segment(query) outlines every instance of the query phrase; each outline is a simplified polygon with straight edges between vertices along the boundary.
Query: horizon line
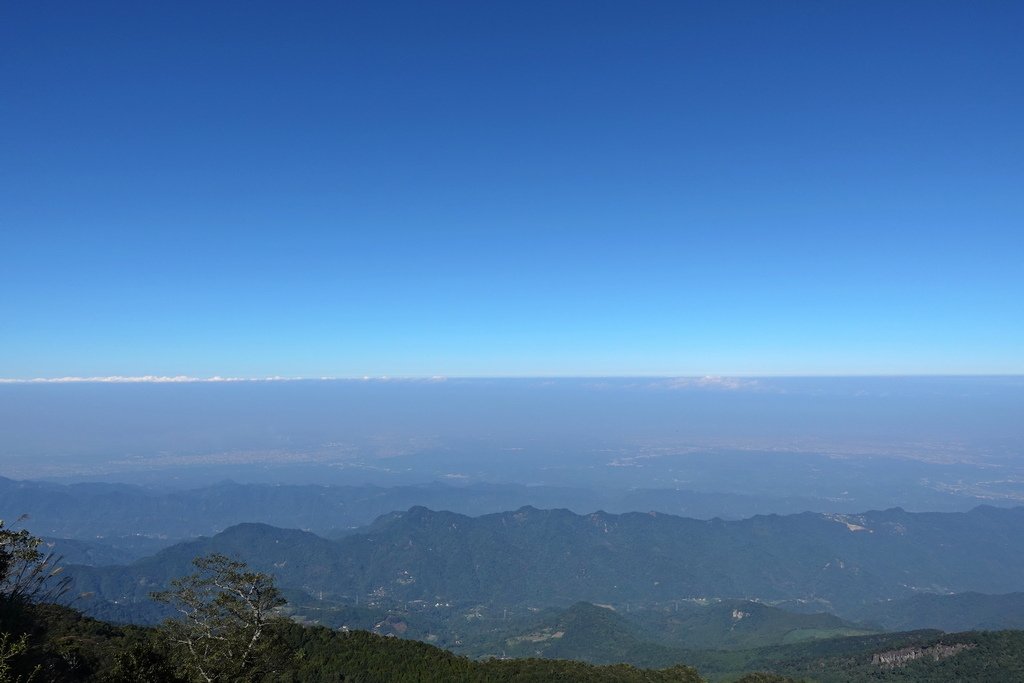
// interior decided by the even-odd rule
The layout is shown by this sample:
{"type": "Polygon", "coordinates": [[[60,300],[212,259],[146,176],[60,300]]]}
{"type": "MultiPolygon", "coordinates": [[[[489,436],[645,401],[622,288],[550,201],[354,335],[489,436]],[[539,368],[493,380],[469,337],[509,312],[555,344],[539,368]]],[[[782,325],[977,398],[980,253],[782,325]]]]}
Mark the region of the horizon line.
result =
{"type": "Polygon", "coordinates": [[[999,378],[1024,377],[1024,373],[1017,372],[999,373],[950,373],[912,372],[908,373],[784,373],[777,374],[761,373],[711,374],[645,373],[633,374],[576,374],[554,375],[537,374],[509,375],[371,375],[337,376],[269,376],[235,377],[215,375],[206,377],[187,375],[134,375],[33,377],[29,378],[0,378],[0,385],[39,384],[176,384],[223,383],[327,382],[407,381],[412,382],[442,382],[450,380],[541,379],[547,380],[592,379],[630,379],[691,380],[706,384],[714,384],[724,380],[786,379],[790,378],[823,379],[884,378],[999,378]]]}

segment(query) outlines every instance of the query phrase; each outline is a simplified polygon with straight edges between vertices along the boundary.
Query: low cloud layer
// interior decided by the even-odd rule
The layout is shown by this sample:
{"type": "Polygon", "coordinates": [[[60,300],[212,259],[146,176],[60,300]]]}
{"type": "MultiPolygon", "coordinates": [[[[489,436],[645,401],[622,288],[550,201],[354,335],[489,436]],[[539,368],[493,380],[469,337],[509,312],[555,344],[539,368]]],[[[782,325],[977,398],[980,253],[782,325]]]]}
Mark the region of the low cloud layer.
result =
{"type": "Polygon", "coordinates": [[[711,376],[701,377],[682,377],[672,378],[656,383],[656,387],[671,389],[703,388],[727,390],[733,391],[740,390],[752,390],[764,388],[762,383],[755,379],[733,377],[711,376]]]}
{"type": "Polygon", "coordinates": [[[202,377],[183,375],[170,376],[146,375],[144,376],[78,376],[27,378],[0,378],[0,384],[59,384],[92,383],[120,384],[143,383],[171,384],[176,383],[220,383],[243,382],[288,382],[311,381],[362,381],[385,382],[443,382],[448,378],[441,376],[433,376],[424,378],[412,377],[396,377],[384,376],[378,377],[364,376],[360,378],[316,377],[283,377],[279,376],[263,377],[224,377],[220,376],[202,377]]]}
{"type": "Polygon", "coordinates": [[[16,378],[0,378],[0,383],[7,384],[53,384],[76,383],[200,383],[290,381],[303,378],[270,377],[258,378],[245,378],[213,376],[204,378],[182,375],[168,376],[145,375],[147,376],[106,376],[90,377],[68,376],[64,377],[20,379],[16,378]]]}

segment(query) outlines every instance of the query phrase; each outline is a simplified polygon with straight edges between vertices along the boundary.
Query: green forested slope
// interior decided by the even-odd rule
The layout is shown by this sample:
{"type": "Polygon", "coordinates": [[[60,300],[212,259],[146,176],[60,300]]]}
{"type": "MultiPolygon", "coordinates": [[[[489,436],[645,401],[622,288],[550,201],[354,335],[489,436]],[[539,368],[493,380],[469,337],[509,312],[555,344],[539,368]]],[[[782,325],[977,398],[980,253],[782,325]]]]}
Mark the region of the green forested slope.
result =
{"type": "Polygon", "coordinates": [[[731,680],[753,670],[770,671],[793,678],[829,683],[871,681],[940,682],[956,681],[973,682],[994,681],[1009,683],[1024,681],[1024,631],[972,632],[957,634],[942,634],[930,631],[843,638],[747,651],[690,653],[690,662],[711,680],[731,680]],[[881,661],[883,657],[891,658],[893,662],[881,661]]]}
{"type": "MultiPolygon", "coordinates": [[[[344,633],[318,627],[283,624],[277,647],[278,655],[272,671],[254,680],[273,682],[365,681],[385,683],[407,681],[618,681],[626,683],[697,683],[702,680],[694,670],[679,664],[663,670],[643,670],[628,665],[594,666],[580,662],[532,659],[477,662],[420,642],[378,636],[364,631],[344,633]]],[[[164,649],[154,628],[115,626],[88,618],[73,610],[52,605],[38,605],[21,611],[17,617],[0,619],[0,638],[9,633],[11,639],[27,633],[30,650],[9,660],[13,671],[0,675],[0,681],[18,680],[13,676],[27,676],[36,671],[37,679],[49,681],[137,681],[140,670],[148,671],[146,680],[156,683],[177,681],[174,662],[164,649]]]]}
{"type": "Polygon", "coordinates": [[[686,661],[690,651],[701,649],[749,649],[770,644],[794,643],[807,640],[869,633],[831,615],[823,614],[795,614],[760,604],[742,601],[725,601],[708,605],[685,604],[676,610],[638,610],[626,613],[587,603],[579,603],[565,610],[547,610],[530,619],[518,619],[502,627],[480,628],[475,637],[463,637],[463,645],[454,649],[475,656],[541,656],[553,658],[577,659],[596,663],[625,662],[646,666],[660,666],[676,661],[686,661]]]}
{"type": "MultiPolygon", "coordinates": [[[[706,680],[737,680],[755,670],[820,683],[871,681],[1024,681],[1024,631],[944,634],[922,632],[843,638],[745,651],[690,651],[685,661],[697,667],[706,680]],[[878,662],[877,655],[916,653],[920,656],[894,665],[878,662]]],[[[378,636],[362,631],[348,633],[291,624],[285,625],[274,670],[258,681],[539,681],[645,681],[695,683],[703,679],[692,669],[680,665],[658,670],[640,669],[625,665],[593,666],[579,662],[542,659],[521,659],[474,661],[419,642],[378,636]]],[[[0,622],[0,634],[29,634],[30,652],[13,658],[11,675],[26,674],[40,665],[39,681],[138,681],[138,671],[145,670],[154,683],[176,681],[173,663],[162,648],[153,628],[115,626],[90,619],[66,608],[41,604],[12,621],[7,615],[0,622]]]]}
{"type": "Polygon", "coordinates": [[[908,630],[924,628],[935,628],[947,631],[1024,629],[1024,593],[990,595],[973,592],[948,595],[922,594],[899,600],[885,601],[864,606],[853,615],[860,621],[876,624],[888,630],[908,630]]]}

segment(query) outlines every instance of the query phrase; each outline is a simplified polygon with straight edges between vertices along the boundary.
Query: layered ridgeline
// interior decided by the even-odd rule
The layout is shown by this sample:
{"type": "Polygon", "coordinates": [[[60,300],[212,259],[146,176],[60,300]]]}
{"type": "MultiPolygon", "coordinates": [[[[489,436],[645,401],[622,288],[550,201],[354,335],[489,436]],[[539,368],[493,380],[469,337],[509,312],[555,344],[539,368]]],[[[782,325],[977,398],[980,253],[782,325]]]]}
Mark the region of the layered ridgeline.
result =
{"type": "Polygon", "coordinates": [[[739,521],[704,521],[659,514],[574,514],[568,511],[527,508],[475,518],[420,507],[385,515],[364,530],[332,540],[306,532],[253,524],[238,525],[214,536],[182,543],[126,566],[70,568],[80,592],[90,593],[89,604],[114,603],[129,618],[147,602],[148,593],[187,570],[191,558],[211,552],[227,553],[275,576],[282,587],[334,603],[379,607],[410,606],[425,612],[478,604],[490,609],[565,606],[581,601],[611,605],[623,611],[641,607],[666,609],[686,600],[752,599],[803,611],[858,615],[871,605],[924,593],[1007,593],[1024,590],[1024,508],[1004,509],[981,507],[967,513],[911,513],[897,509],[853,515],[805,514],[761,516],[739,521]]]}
{"type": "Polygon", "coordinates": [[[456,486],[439,483],[410,486],[279,485],[224,482],[193,489],[159,491],[135,485],[103,483],[58,484],[47,482],[19,481],[0,477],[0,519],[12,519],[28,514],[33,529],[42,536],[90,541],[96,547],[94,559],[84,555],[85,564],[107,564],[116,551],[142,557],[179,540],[214,534],[239,523],[256,522],[287,528],[299,528],[330,536],[372,523],[378,516],[418,505],[473,515],[483,515],[530,505],[541,508],[567,508],[584,512],[599,509],[614,511],[653,510],[703,519],[718,517],[740,519],[764,512],[798,512],[808,510],[858,509],[852,500],[845,503],[814,497],[776,497],[666,489],[596,490],[580,488],[510,484],[477,484],[456,486]]]}

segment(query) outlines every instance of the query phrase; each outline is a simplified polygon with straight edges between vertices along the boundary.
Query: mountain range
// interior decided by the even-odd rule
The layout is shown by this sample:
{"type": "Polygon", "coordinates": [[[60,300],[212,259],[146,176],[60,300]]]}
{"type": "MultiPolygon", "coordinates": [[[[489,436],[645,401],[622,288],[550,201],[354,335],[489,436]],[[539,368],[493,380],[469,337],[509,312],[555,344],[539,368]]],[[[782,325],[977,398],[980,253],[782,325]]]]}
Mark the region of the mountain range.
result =
{"type": "Polygon", "coordinates": [[[882,601],[908,598],[920,593],[1009,593],[1024,590],[1024,508],[978,508],[967,513],[912,513],[897,509],[853,515],[815,514],[759,516],[739,521],[699,520],[654,513],[576,515],[566,510],[539,510],[531,507],[477,517],[417,507],[384,515],[367,527],[334,539],[260,524],[239,524],[217,535],[184,542],[127,565],[69,568],[80,590],[118,604],[138,604],[169,579],[189,572],[191,558],[214,551],[236,556],[260,570],[273,573],[282,586],[343,603],[389,606],[413,603],[467,605],[514,608],[564,606],[583,601],[626,608],[664,606],[686,599],[744,599],[775,604],[794,610],[854,615],[882,601]]]}
{"type": "Polygon", "coordinates": [[[129,484],[93,483],[61,484],[0,478],[0,519],[12,520],[26,514],[34,531],[40,535],[99,543],[140,558],[174,542],[217,533],[239,523],[256,522],[287,528],[299,528],[330,537],[371,523],[382,514],[417,506],[448,510],[472,516],[494,513],[529,505],[540,508],[568,508],[580,513],[600,509],[612,512],[649,510],[701,519],[743,519],[759,513],[792,513],[810,510],[855,512],[855,503],[811,497],[773,497],[673,489],[601,490],[551,486],[527,486],[513,483],[455,485],[443,483],[386,487],[370,485],[242,484],[229,481],[192,489],[160,490],[129,484]]]}

